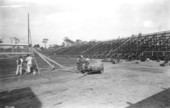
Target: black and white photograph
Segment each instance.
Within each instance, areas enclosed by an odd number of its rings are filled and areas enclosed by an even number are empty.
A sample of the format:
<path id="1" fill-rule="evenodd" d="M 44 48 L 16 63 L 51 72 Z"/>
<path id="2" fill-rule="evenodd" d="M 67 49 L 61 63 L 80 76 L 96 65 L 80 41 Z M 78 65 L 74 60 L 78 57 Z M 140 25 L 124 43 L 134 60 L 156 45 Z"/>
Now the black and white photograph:
<path id="1" fill-rule="evenodd" d="M 0 0 L 0 108 L 170 108 L 170 0 Z"/>

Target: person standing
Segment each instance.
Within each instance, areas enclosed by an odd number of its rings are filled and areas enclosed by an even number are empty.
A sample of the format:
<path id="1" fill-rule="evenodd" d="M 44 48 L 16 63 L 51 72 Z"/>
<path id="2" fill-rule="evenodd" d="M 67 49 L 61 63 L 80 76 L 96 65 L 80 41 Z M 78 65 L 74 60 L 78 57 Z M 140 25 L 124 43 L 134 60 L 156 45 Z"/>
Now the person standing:
<path id="1" fill-rule="evenodd" d="M 31 71 L 32 64 L 32 60 L 33 58 L 28 54 L 26 59 L 25 60 L 27 63 L 27 72 L 30 73 Z"/>
<path id="2" fill-rule="evenodd" d="M 83 64 L 85 60 L 84 59 L 83 55 L 80 55 L 77 60 L 77 67 L 78 73 L 82 72 L 83 68 Z"/>
<path id="3" fill-rule="evenodd" d="M 21 76 L 22 72 L 22 68 L 23 62 L 22 56 L 19 56 L 19 57 L 16 62 L 17 62 L 17 66 L 16 75 L 20 74 Z"/>
<path id="4" fill-rule="evenodd" d="M 85 59 L 85 64 L 84 69 L 86 70 L 90 70 L 90 59 L 88 58 Z"/>

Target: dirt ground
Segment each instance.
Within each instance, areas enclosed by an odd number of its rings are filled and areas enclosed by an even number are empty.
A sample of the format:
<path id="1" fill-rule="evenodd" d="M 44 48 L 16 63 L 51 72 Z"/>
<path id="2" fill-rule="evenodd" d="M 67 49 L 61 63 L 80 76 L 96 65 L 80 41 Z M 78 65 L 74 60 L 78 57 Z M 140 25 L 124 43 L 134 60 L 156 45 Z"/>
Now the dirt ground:
<path id="1" fill-rule="evenodd" d="M 63 65 L 68 69 L 64 70 L 52 70 L 44 71 L 40 74 L 32 75 L 28 75 L 18 76 L 14 79 L 10 79 L 1 80 L 0 85 L 0 103 L 0 107 L 11 106 L 15 106 L 15 108 L 170 108 L 170 67 L 160 67 L 159 64 L 163 62 L 152 61 L 142 62 L 131 61 L 133 62 L 122 61 L 118 64 L 112 64 L 106 61 L 104 64 L 105 69 L 103 74 L 97 74 L 85 75 L 75 72 L 76 67 L 75 63 L 76 59 L 70 58 L 51 58 L 55 59 L 59 63 Z"/>

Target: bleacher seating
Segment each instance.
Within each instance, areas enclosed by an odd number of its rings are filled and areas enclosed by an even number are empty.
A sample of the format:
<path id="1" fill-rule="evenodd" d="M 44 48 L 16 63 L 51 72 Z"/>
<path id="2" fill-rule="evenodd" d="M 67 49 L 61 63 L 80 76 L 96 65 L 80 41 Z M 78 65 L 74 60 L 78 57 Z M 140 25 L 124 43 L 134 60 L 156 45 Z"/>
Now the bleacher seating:
<path id="1" fill-rule="evenodd" d="M 141 57 L 149 58 L 154 59 L 161 59 L 166 58 L 170 59 L 170 56 L 168 56 L 170 53 L 170 31 L 166 31 L 162 32 L 159 32 L 148 34 L 141 35 L 143 34 L 135 35 L 133 35 L 130 37 L 119 39 L 112 40 L 99 42 L 96 42 L 96 44 L 85 44 L 77 46 L 67 47 L 61 49 L 55 52 L 57 56 L 58 55 L 65 55 L 76 56 L 81 54 L 87 57 L 92 58 L 114 58 L 118 57 L 124 59 L 138 59 Z"/>

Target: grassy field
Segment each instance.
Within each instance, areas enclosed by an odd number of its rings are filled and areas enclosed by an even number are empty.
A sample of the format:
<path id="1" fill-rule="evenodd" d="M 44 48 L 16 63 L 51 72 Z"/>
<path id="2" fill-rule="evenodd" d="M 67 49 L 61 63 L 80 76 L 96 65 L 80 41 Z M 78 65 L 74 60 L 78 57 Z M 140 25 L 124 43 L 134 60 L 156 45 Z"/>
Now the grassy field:
<path id="1" fill-rule="evenodd" d="M 12 74 L 12 71 L 13 73 L 16 69 L 16 59 L 18 58 L 11 58 L 7 59 L 0 59 L 0 73 L 1 75 Z"/>
<path id="2" fill-rule="evenodd" d="M 41 76 L 36 74 L 36 76 L 34 76 L 31 74 L 26 74 L 26 73 L 20 76 L 16 76 L 15 74 L 16 68 L 16 63 L 17 57 L 10 57 L 12 58 L 8 58 L 0 59 L 0 84 L 4 84 L 12 82 L 17 82 L 19 78 L 20 79 L 27 80 L 32 79 L 36 79 L 36 77 L 41 77 Z M 66 68 L 71 68 L 75 69 L 76 67 L 76 59 L 74 58 L 63 58 L 54 56 L 50 56 L 50 58 L 54 60 L 65 67 Z M 49 71 L 50 72 L 52 68 L 41 58 L 35 54 L 35 57 L 33 61 L 33 64 L 35 64 L 35 58 L 38 64 L 38 66 L 40 69 L 39 71 L 44 74 L 46 74 L 48 75 Z M 54 65 L 56 70 L 59 69 L 60 69 L 60 67 L 56 65 Z M 25 65 L 27 64 L 25 63 L 24 63 Z M 26 70 L 26 67 L 25 68 Z"/>

